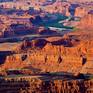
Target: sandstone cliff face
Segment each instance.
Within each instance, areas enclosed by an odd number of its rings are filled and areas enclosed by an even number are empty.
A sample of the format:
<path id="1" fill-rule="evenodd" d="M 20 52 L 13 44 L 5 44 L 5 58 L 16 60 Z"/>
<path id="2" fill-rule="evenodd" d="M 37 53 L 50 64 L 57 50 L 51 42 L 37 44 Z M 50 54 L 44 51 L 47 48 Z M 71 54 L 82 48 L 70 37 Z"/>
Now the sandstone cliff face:
<path id="1" fill-rule="evenodd" d="M 89 14 L 85 16 L 84 16 L 81 20 L 77 27 L 80 28 L 85 29 L 89 29 L 93 28 L 93 14 Z"/>
<path id="2" fill-rule="evenodd" d="M 4 64 L 2 64 L 1 69 L 8 69 L 25 68 L 29 68 L 34 67 L 32 68 L 40 69 L 40 72 L 62 72 L 60 71 L 75 73 L 79 73 L 80 71 L 86 63 L 88 58 L 90 60 L 89 56 L 90 58 L 89 52 L 91 55 L 93 54 L 92 49 L 93 51 L 92 44 L 93 46 L 93 41 L 82 41 L 84 40 L 79 41 L 78 39 L 72 39 L 71 35 L 67 35 L 69 36 L 60 37 L 56 39 L 54 37 L 52 40 L 52 38 L 32 40 L 31 42 L 25 41 L 16 48 L 18 50 L 14 51 L 17 53 L 12 55 L 7 56 Z"/>
<path id="3" fill-rule="evenodd" d="M 19 68 L 23 68 L 21 67 L 25 66 L 25 62 L 23 62 L 22 57 L 22 55 L 18 54 L 20 55 L 15 55 L 7 56 L 6 59 L 5 64 L 7 65 L 2 65 L 4 69 L 8 69 L 11 68 L 9 69 Z"/>
<path id="4" fill-rule="evenodd" d="M 63 13 L 61 14 L 69 16 L 70 15 L 69 12 L 69 8 L 70 4 L 66 2 L 64 2 L 58 1 L 57 3 L 57 1 L 51 5 L 49 5 L 45 7 L 45 11 L 51 13 Z"/>
<path id="5" fill-rule="evenodd" d="M 85 8 L 81 7 L 77 7 L 75 10 L 75 16 L 78 17 L 83 17 L 88 14 L 88 10 Z"/>
<path id="6" fill-rule="evenodd" d="M 5 60 L 4 64 L 1 65 L 1 69 L 9 69 L 14 68 L 12 69 L 21 68 L 28 68 L 32 67 L 38 69 L 42 72 L 62 72 L 60 71 L 76 73 L 80 72 L 80 71 L 84 73 L 85 66 L 86 62 L 87 64 L 91 64 L 88 62 L 92 62 L 91 57 L 93 54 L 93 31 L 87 31 L 82 30 L 84 31 L 78 31 L 70 33 L 67 34 L 62 37 L 52 37 L 48 38 L 48 37 L 41 39 L 37 39 L 30 41 L 25 40 L 21 43 L 13 50 L 14 52 L 14 54 L 8 55 L 7 56 Z M 89 14 L 82 18 L 78 26 L 80 26 L 84 29 L 89 27 L 92 28 L 93 22 L 92 22 L 93 16 L 92 14 Z M 42 28 L 38 30 L 38 34 L 39 33 L 43 32 L 44 28 Z M 89 70 L 89 73 L 92 73 L 92 69 L 93 70 L 92 68 L 90 72 Z M 84 65 L 84 69 L 83 67 Z"/>
<path id="7" fill-rule="evenodd" d="M 69 7 L 66 7 L 65 14 L 65 15 L 69 17 L 70 15 L 71 17 L 71 13 L 69 11 Z"/>

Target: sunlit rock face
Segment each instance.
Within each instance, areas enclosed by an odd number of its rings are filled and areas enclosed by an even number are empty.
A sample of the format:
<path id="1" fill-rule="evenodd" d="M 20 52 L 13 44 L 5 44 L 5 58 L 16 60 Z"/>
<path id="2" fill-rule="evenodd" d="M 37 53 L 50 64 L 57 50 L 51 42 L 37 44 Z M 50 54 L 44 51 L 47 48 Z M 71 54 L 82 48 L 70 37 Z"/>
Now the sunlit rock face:
<path id="1" fill-rule="evenodd" d="M 65 2 L 57 1 L 55 2 L 51 5 L 46 6 L 44 9 L 46 12 L 53 13 L 60 13 L 66 15 L 70 15 L 66 12 L 69 12 L 68 9 L 70 5 L 68 2 Z"/>
<path id="2" fill-rule="evenodd" d="M 75 15 L 73 16 L 79 17 L 83 17 L 88 14 L 88 10 L 85 8 L 81 7 L 77 7 L 75 10 Z"/>
<path id="3" fill-rule="evenodd" d="M 60 71 L 66 72 L 77 73 L 81 72 L 86 74 L 87 70 L 87 68 L 85 72 L 84 70 L 86 66 L 86 63 L 90 68 L 91 66 L 89 62 L 92 62 L 91 56 L 93 53 L 93 36 L 91 30 L 90 32 L 84 31 L 85 32 L 80 32 L 80 30 L 77 34 L 77 31 L 73 33 L 69 33 L 68 35 L 64 35 L 63 37 L 52 37 L 44 39 L 38 39 L 30 41 L 25 41 L 21 43 L 19 43 L 19 45 L 14 48 L 12 52 L 15 54 L 6 55 L 6 56 L 3 63 L 1 67 L 2 70 L 7 69 L 26 68 L 24 67 L 28 68 L 32 67 L 38 69 L 40 69 L 41 72 L 62 72 Z M 93 70 L 92 68 L 91 71 L 88 72 L 91 74 L 92 74 L 92 70 Z"/>
<path id="4" fill-rule="evenodd" d="M 93 27 L 93 14 L 91 13 L 88 14 L 82 18 L 80 22 L 77 27 L 80 28 L 87 29 L 85 28 L 89 29 L 92 29 Z"/>

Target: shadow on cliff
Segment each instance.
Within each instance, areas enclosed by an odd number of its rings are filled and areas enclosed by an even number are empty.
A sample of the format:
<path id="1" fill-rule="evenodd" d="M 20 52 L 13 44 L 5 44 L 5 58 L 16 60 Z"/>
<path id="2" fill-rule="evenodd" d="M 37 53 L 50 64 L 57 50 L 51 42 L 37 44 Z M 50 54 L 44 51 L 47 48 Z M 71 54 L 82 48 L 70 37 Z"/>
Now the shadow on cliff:
<path id="1" fill-rule="evenodd" d="M 42 48 L 46 45 L 48 41 L 47 41 L 44 39 L 36 39 L 38 40 L 27 41 L 29 40 L 24 40 L 21 46 L 20 46 L 22 50 L 26 49 L 27 48 L 38 48 L 36 47 L 41 48 Z"/>
<path id="2" fill-rule="evenodd" d="M 79 79 L 85 80 L 92 79 L 93 78 L 93 74 L 88 74 L 78 73 L 76 76 L 74 73 L 68 72 L 45 72 L 47 73 L 42 73 L 39 75 L 44 76 L 40 78 L 42 80 L 43 79 L 44 81 L 44 77 L 50 77 L 49 78 L 50 80 L 54 80 L 55 77 L 59 77 L 55 79 L 58 79 L 59 80 L 61 76 L 62 81 L 63 80 L 65 79 L 66 80 L 74 80 L 72 79 L 81 80 Z"/>
<path id="3" fill-rule="evenodd" d="M 33 46 L 37 47 L 42 48 L 49 42 L 44 39 L 37 39 L 39 40 L 35 40 Z"/>
<path id="4" fill-rule="evenodd" d="M 12 54 L 14 54 L 10 51 L 0 51 L 0 65 L 4 63 L 6 59 L 6 57 Z"/>
<path id="5" fill-rule="evenodd" d="M 72 47 L 73 45 L 70 40 L 66 40 L 62 39 L 60 40 L 51 42 L 53 46 L 54 45 L 62 45 L 66 47 Z"/>
<path id="6" fill-rule="evenodd" d="M 37 73 L 39 74 L 41 71 L 41 69 L 35 68 L 31 66 L 26 66 L 28 67 L 24 67 L 24 69 L 28 69 L 32 71 L 34 74 Z"/>
<path id="7" fill-rule="evenodd" d="M 72 17 L 73 16 L 75 15 L 75 11 L 78 6 L 79 8 L 79 5 L 77 4 L 71 4 L 70 8 L 69 6 L 69 11 Z"/>

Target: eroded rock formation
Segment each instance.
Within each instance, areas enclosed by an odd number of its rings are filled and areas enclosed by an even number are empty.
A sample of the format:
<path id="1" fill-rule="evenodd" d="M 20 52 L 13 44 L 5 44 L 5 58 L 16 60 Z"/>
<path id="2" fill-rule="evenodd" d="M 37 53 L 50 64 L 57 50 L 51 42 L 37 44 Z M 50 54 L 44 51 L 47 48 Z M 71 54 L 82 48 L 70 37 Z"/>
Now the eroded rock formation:
<path id="1" fill-rule="evenodd" d="M 77 27 L 80 28 L 85 29 L 89 29 L 93 28 L 93 14 L 90 13 L 88 14 L 82 18 L 80 22 Z"/>
<path id="2" fill-rule="evenodd" d="M 30 41 L 26 41 L 26 40 L 18 45 L 18 47 L 15 47 L 14 52 L 14 54 L 6 56 L 6 58 L 4 64 L 1 65 L 1 69 L 8 69 L 25 68 L 29 68 L 34 67 L 32 68 L 40 69 L 40 72 L 62 72 L 60 71 L 66 72 L 77 73 L 81 72 L 86 73 L 88 71 L 84 72 L 86 65 L 91 64 L 92 61 L 91 56 L 93 53 L 93 46 L 92 48 L 93 42 L 93 38 L 92 31 L 88 32 L 84 31 L 79 31 L 78 33 L 76 32 L 70 33 L 61 37 L 53 37 L 42 39 L 38 39 Z M 88 72 L 89 73 L 92 74 L 92 70 L 93 70 L 91 67 L 91 71 Z"/>
<path id="3" fill-rule="evenodd" d="M 75 16 L 78 17 L 83 17 L 88 14 L 88 10 L 86 8 L 82 7 L 77 7 L 75 10 Z"/>
<path id="4" fill-rule="evenodd" d="M 47 80 L 49 81 L 46 80 L 44 81 L 34 77 L 34 78 L 29 77 L 29 78 L 25 76 L 24 78 L 20 78 L 20 77 L 16 79 L 15 77 L 15 79 L 11 78 L 7 79 L 9 78 L 3 79 L 5 80 L 0 80 L 0 92 L 8 92 L 6 91 L 13 92 L 24 93 L 22 92 L 30 93 L 34 93 L 32 92 L 39 93 L 46 93 L 44 92 L 51 93 L 49 92 L 54 93 L 70 93 L 68 92 L 75 93 L 87 93 L 85 92 L 89 93 L 92 92 L 93 82 L 92 80 L 69 80 L 71 81 L 63 80 L 51 80 L 53 81 L 49 80 L 51 81 Z M 6 90 L 5 88 L 6 86 Z"/>

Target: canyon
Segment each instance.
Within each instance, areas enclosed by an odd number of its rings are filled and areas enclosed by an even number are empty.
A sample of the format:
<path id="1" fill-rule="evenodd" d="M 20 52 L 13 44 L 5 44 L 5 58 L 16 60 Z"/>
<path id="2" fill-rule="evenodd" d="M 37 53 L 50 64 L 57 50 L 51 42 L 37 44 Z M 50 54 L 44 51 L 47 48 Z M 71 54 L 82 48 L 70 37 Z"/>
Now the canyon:
<path id="1" fill-rule="evenodd" d="M 0 1 L 0 93 L 92 93 L 93 89 L 93 34 L 93 4 L 92 0 L 90 2 L 87 0 L 86 1 L 82 0 L 77 1 L 73 0 L 62 0 L 64 1 L 58 0 L 21 0 L 23 1 L 18 0 L 15 0 L 11 1 L 3 1 L 5 2 Z"/>
<path id="2" fill-rule="evenodd" d="M 83 69 L 90 68 L 91 68 L 90 71 L 86 71 L 83 73 L 88 74 L 86 73 L 92 74 L 92 69 L 93 71 L 92 64 L 92 57 L 93 51 L 92 53 L 93 48 L 92 47 L 93 43 L 92 36 L 93 38 L 92 34 L 93 32 L 91 31 L 85 32 L 87 31 L 81 31 L 77 33 L 77 31 L 76 31 L 63 36 L 64 37 L 50 37 L 43 39 L 38 39 L 30 41 L 25 41 L 17 45 L 16 46 L 12 51 L 13 54 L 7 55 L 4 62 L 1 66 L 1 68 L 2 70 L 7 69 L 16 69 L 16 67 L 19 68 L 30 68 L 30 66 L 36 68 L 36 69 L 40 69 L 41 72 L 61 72 L 61 71 L 73 73 L 79 73 L 85 70 L 83 70 Z M 85 68 L 85 66 L 87 63 L 87 67 Z M 92 65 L 89 65 L 90 64 Z M 88 67 L 89 66 L 91 67 Z"/>

